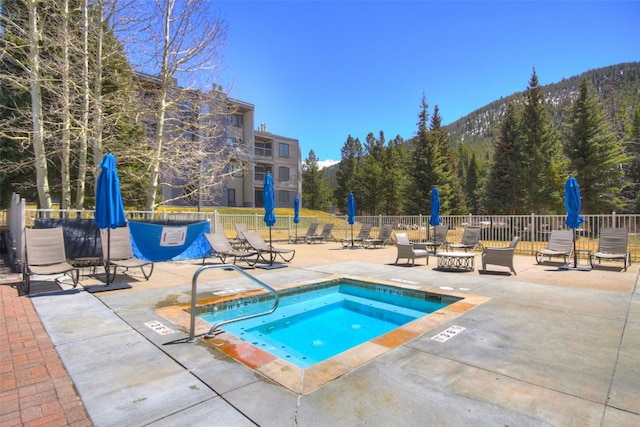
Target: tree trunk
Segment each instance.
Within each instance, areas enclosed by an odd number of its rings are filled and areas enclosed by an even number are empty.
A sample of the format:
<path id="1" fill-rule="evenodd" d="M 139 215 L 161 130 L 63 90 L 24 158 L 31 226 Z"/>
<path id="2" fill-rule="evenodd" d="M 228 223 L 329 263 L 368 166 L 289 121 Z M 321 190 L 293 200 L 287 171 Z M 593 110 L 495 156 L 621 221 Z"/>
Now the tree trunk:
<path id="1" fill-rule="evenodd" d="M 43 119 L 39 56 L 37 13 L 37 0 L 28 0 L 29 24 L 29 43 L 30 47 L 29 52 L 30 94 L 31 92 L 33 131 L 32 142 L 34 150 L 36 175 L 36 179 L 40 208 L 45 209 L 51 209 L 52 206 L 47 172 L 48 173 L 46 153 L 43 136 L 44 130 Z"/>

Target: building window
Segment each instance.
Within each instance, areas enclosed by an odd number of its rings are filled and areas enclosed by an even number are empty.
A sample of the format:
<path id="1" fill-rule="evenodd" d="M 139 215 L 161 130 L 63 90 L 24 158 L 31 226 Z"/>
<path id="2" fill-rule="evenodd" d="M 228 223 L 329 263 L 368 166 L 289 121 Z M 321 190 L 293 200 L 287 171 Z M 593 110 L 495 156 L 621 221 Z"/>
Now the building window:
<path id="1" fill-rule="evenodd" d="M 289 157 L 289 144 L 284 143 L 280 143 L 279 146 L 279 156 L 282 157 Z"/>
<path id="2" fill-rule="evenodd" d="M 242 128 L 243 126 L 243 116 L 240 114 L 231 114 L 227 116 L 227 124 L 233 126 Z"/>
<path id="3" fill-rule="evenodd" d="M 262 182 L 267 172 L 270 172 L 270 168 L 266 166 L 256 165 L 254 169 L 254 178 L 256 182 Z"/>
<path id="4" fill-rule="evenodd" d="M 278 178 L 281 180 L 289 180 L 289 168 L 285 167 L 279 167 L 279 173 Z"/>
<path id="5" fill-rule="evenodd" d="M 227 164 L 227 169 L 226 167 L 227 174 L 228 174 L 234 177 L 239 178 L 243 177 L 243 172 L 240 168 L 238 164 L 233 162 L 231 162 Z"/>
<path id="6" fill-rule="evenodd" d="M 288 204 L 290 200 L 289 199 L 289 191 L 284 190 L 280 190 L 279 193 L 279 202 L 284 204 Z"/>
<path id="7" fill-rule="evenodd" d="M 232 207 L 236 206 L 236 194 L 235 189 L 229 189 L 227 190 L 228 196 L 227 194 L 228 200 L 228 206 Z"/>
<path id="8" fill-rule="evenodd" d="M 256 141 L 254 144 L 254 151 L 256 156 L 272 157 L 272 143 L 270 142 L 266 142 Z"/>

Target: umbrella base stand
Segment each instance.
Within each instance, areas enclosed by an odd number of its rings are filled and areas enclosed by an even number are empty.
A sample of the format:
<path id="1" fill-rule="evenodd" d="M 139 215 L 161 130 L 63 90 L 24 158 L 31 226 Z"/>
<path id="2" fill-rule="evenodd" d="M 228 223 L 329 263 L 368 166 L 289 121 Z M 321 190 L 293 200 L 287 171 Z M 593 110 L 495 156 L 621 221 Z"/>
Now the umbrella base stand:
<path id="1" fill-rule="evenodd" d="M 90 293 L 95 293 L 109 291 L 117 290 L 128 289 L 132 288 L 132 286 L 126 283 L 122 282 L 117 282 L 113 283 L 105 284 L 100 284 L 84 286 L 85 290 Z"/>
<path id="2" fill-rule="evenodd" d="M 268 270 L 275 269 L 283 268 L 288 267 L 286 264 L 278 263 L 275 263 L 271 264 L 264 264 L 256 265 L 255 267 Z"/>
<path id="3" fill-rule="evenodd" d="M 591 267 L 583 266 L 578 266 L 564 265 L 559 267 L 560 270 L 566 270 L 585 271 L 591 271 Z"/>

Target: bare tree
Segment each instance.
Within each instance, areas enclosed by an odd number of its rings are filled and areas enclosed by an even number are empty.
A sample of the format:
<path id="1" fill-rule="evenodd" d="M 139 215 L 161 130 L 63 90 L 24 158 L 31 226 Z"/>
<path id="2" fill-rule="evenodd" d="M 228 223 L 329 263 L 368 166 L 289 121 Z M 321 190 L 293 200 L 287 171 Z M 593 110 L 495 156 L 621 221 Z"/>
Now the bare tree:
<path id="1" fill-rule="evenodd" d="M 216 71 L 221 60 L 221 48 L 226 40 L 227 26 L 222 18 L 208 8 L 209 2 L 202 0 L 156 0 L 146 28 L 137 36 L 145 49 L 137 49 L 136 55 L 142 69 L 150 70 L 149 75 L 140 79 L 143 87 L 140 92 L 149 95 L 142 118 L 153 132 L 150 143 L 150 149 L 144 153 L 147 164 L 148 178 L 146 209 L 151 210 L 157 205 L 162 190 L 162 204 L 178 200 L 201 200 L 203 196 L 212 197 L 225 175 L 236 172 L 227 164 L 230 157 L 240 162 L 246 158 L 241 151 L 241 141 L 231 141 L 225 137 L 225 116 L 233 113 L 233 106 L 212 79 L 204 85 L 199 84 L 197 79 L 208 78 Z"/>

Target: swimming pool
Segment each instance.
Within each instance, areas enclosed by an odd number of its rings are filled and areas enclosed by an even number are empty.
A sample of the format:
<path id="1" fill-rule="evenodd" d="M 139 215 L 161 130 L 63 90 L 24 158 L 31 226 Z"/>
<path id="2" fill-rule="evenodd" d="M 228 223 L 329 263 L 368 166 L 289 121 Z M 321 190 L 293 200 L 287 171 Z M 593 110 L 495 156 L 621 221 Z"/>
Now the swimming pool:
<path id="1" fill-rule="evenodd" d="M 261 375 L 299 395 L 307 394 L 367 363 L 393 349 L 403 345 L 455 319 L 491 299 L 486 297 L 459 292 L 454 289 L 444 291 L 434 287 L 425 290 L 426 285 L 401 279 L 384 280 L 342 275 L 316 280 L 300 281 L 274 287 L 283 299 L 275 313 L 288 309 L 289 302 L 293 304 L 307 297 L 303 293 L 330 288 L 343 280 L 350 284 L 356 284 L 359 292 L 363 289 L 394 299 L 398 293 L 419 296 L 414 301 L 422 300 L 435 302 L 442 301 L 449 305 L 410 321 L 392 330 L 307 367 L 301 367 L 282 357 L 266 351 L 261 345 L 257 346 L 233 333 L 226 331 L 211 338 L 203 337 L 213 324 L 196 317 L 196 331 L 201 341 L 216 349 L 216 354 L 223 354 Z M 213 291 L 210 299 L 200 298 L 196 310 L 198 316 L 218 312 L 222 318 L 237 317 L 240 313 L 245 314 L 262 311 L 259 304 L 266 304 L 271 308 L 273 296 L 263 291 L 234 287 L 233 292 Z M 187 331 L 190 327 L 190 314 L 191 304 L 171 304 L 156 308 L 157 313 Z M 259 321 L 264 320 L 259 316 L 253 320 Z M 416 311 L 420 311 L 419 307 L 412 306 Z M 286 304 L 281 303 L 286 298 Z"/>
<path id="2" fill-rule="evenodd" d="M 302 368 L 306 368 L 393 330 L 461 299 L 453 296 L 437 295 L 425 292 L 358 280 L 341 278 L 309 285 L 291 288 L 280 292 L 280 303 L 278 309 L 273 313 L 223 325 L 222 329 L 253 345 Z M 267 298 L 251 297 L 228 301 L 210 306 L 210 312 L 198 314 L 200 318 L 212 324 L 235 317 L 266 311 L 273 303 Z"/>

